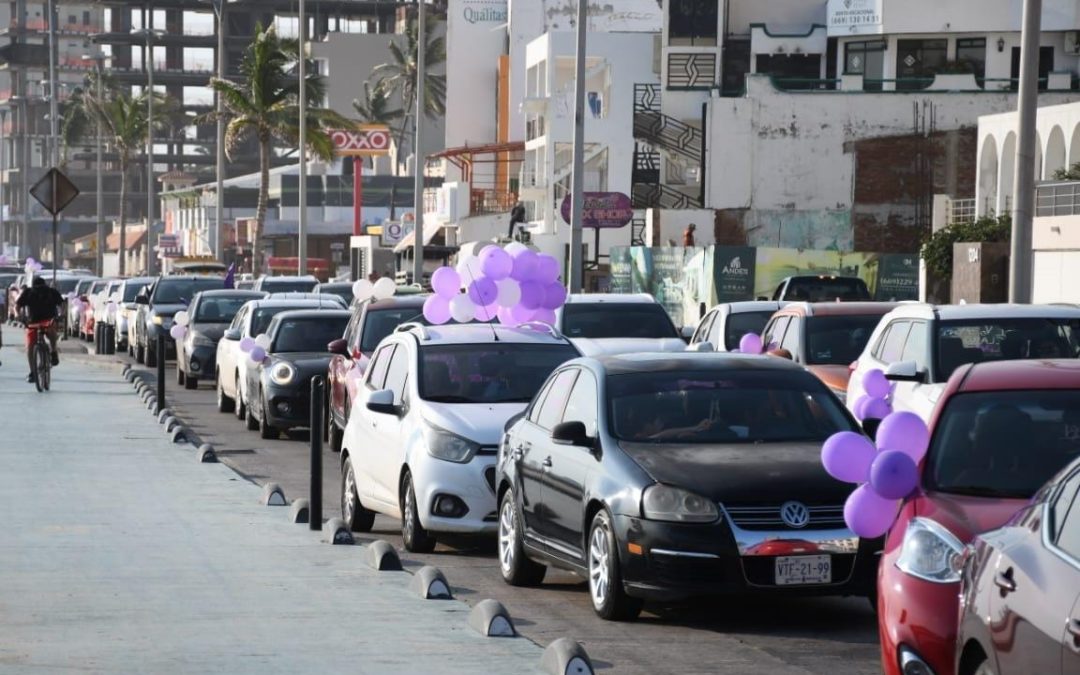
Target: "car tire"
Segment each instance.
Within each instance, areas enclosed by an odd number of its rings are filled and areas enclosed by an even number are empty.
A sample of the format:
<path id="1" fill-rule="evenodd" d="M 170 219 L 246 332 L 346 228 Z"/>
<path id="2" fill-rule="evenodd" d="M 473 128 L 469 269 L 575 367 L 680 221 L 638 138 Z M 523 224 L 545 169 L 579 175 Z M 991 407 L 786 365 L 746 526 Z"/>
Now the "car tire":
<path id="1" fill-rule="evenodd" d="M 235 381 L 234 413 L 238 420 L 244 421 L 247 413 L 246 406 L 242 400 L 238 374 Z"/>
<path id="2" fill-rule="evenodd" d="M 343 519 L 352 532 L 370 532 L 373 527 L 376 514 L 364 508 L 359 498 L 351 462 L 347 460 L 343 463 L 342 472 L 341 511 Z"/>
<path id="3" fill-rule="evenodd" d="M 177 364 L 176 377 L 177 381 L 177 385 L 185 385 L 185 375 L 183 370 L 179 364 Z"/>
<path id="4" fill-rule="evenodd" d="M 140 345 L 135 349 L 135 359 L 138 364 L 145 364 L 145 348 Z"/>
<path id="5" fill-rule="evenodd" d="M 156 350 L 149 345 L 145 348 L 145 365 L 151 368 L 155 368 L 157 364 L 157 358 Z"/>
<path id="6" fill-rule="evenodd" d="M 260 392 L 260 411 L 261 417 L 258 423 L 258 429 L 260 433 L 260 437 L 265 440 L 277 440 L 280 436 L 280 431 L 268 422 L 269 418 L 266 405 L 265 397 Z"/>
<path id="7" fill-rule="evenodd" d="M 406 550 L 415 553 L 431 553 L 435 548 L 437 541 L 421 524 L 415 495 L 415 490 L 410 472 L 406 471 L 401 483 L 401 525 L 403 544 Z"/>
<path id="8" fill-rule="evenodd" d="M 255 416 L 253 412 L 254 409 L 249 401 L 248 403 L 244 404 L 246 414 L 245 419 L 245 428 L 249 431 L 255 431 L 259 430 L 260 424 L 259 420 Z"/>
<path id="9" fill-rule="evenodd" d="M 508 489 L 503 495 L 499 512 L 498 557 L 502 577 L 507 584 L 514 586 L 536 586 L 541 584 L 546 574 L 547 567 L 529 558 L 524 549 L 523 526 L 517 507 L 513 489 Z"/>
<path id="10" fill-rule="evenodd" d="M 199 379 L 195 377 L 189 375 L 185 375 L 184 387 L 188 390 L 196 390 L 198 387 Z"/>
<path id="11" fill-rule="evenodd" d="M 343 444 L 344 431 L 340 428 L 331 420 L 330 422 L 329 437 L 329 444 L 332 452 L 337 453 L 341 453 Z"/>
<path id="12" fill-rule="evenodd" d="M 618 544 L 612 525 L 610 516 L 606 510 L 601 509 L 594 517 L 590 527 L 586 550 L 589 594 L 594 610 L 598 616 L 606 620 L 617 621 L 625 621 L 634 620 L 640 613 L 643 605 L 642 600 L 627 595 L 622 583 Z"/>
<path id="13" fill-rule="evenodd" d="M 217 410 L 221 413 L 229 413 L 234 411 L 235 401 L 224 394 L 219 374 L 215 380 Z"/>

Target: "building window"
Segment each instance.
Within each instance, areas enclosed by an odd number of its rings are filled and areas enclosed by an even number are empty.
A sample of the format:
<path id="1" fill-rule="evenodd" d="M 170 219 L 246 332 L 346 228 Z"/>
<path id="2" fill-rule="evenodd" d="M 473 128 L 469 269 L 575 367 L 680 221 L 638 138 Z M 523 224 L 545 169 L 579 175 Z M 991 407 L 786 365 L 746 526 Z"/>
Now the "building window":
<path id="1" fill-rule="evenodd" d="M 1049 73 L 1053 71 L 1054 67 L 1054 47 L 1039 47 L 1039 64 L 1038 68 L 1039 86 L 1039 90 L 1043 91 L 1047 89 Z M 1020 67 L 1020 48 L 1015 46 L 1012 50 L 1011 77 L 1011 88 L 1017 91 L 1019 87 Z"/>
<path id="2" fill-rule="evenodd" d="M 778 87 L 784 90 L 802 90 L 822 88 L 824 84 L 821 78 L 820 66 L 821 56 L 817 54 L 784 55 L 766 54 L 757 54 L 756 59 L 756 73 L 771 76 Z"/>
<path id="3" fill-rule="evenodd" d="M 864 75 L 864 90 L 881 90 L 886 43 L 884 40 L 849 42 L 845 44 L 845 57 L 843 74 L 848 75 Z"/>
<path id="4" fill-rule="evenodd" d="M 965 68 L 969 68 L 974 75 L 979 86 L 983 85 L 985 75 L 986 53 L 986 38 L 969 38 L 967 39 L 958 39 L 956 49 L 956 60 L 958 65 Z"/>
<path id="5" fill-rule="evenodd" d="M 668 28 L 669 44 L 675 46 L 717 46 L 718 9 L 720 4 L 717 0 L 670 0 L 669 9 L 669 24 Z"/>
<path id="6" fill-rule="evenodd" d="M 931 84 L 936 73 L 944 67 L 947 61 L 948 39 L 918 39 L 914 40 L 897 40 L 897 90 L 915 90 L 924 89 Z"/>

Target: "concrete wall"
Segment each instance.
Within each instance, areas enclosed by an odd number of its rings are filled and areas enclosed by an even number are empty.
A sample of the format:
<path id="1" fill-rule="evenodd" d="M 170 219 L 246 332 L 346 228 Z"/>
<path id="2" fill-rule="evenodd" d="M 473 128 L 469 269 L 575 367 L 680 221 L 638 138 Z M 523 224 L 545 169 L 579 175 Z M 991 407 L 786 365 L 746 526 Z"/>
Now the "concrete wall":
<path id="1" fill-rule="evenodd" d="M 824 24 L 826 20 L 826 0 L 732 0 L 730 4 L 727 33 L 742 36 L 749 36 L 751 23 L 765 23 L 771 33 L 806 33 L 813 24 Z"/>
<path id="2" fill-rule="evenodd" d="M 508 0 L 459 0 L 449 4 L 447 19 L 447 116 L 445 132 L 445 146 L 451 147 L 489 143 L 496 141 L 498 71 L 498 59 L 506 50 L 506 25 L 508 18 Z M 518 105 L 511 103 L 511 110 L 516 109 Z"/>
<path id="3" fill-rule="evenodd" d="M 1067 302 L 1080 304 L 1080 251 L 1034 251 L 1033 303 Z"/>
<path id="4" fill-rule="evenodd" d="M 1033 250 L 1038 251 L 1054 250 L 1059 251 L 1080 251 L 1080 216 L 1037 217 L 1033 219 Z"/>
<path id="5" fill-rule="evenodd" d="M 716 216 L 714 210 L 702 209 L 673 210 L 663 209 L 648 209 L 646 213 L 645 245 L 651 247 L 667 246 L 672 239 L 677 247 L 683 245 L 683 234 L 689 224 L 693 223 L 697 226 L 695 232 L 695 246 L 708 246 L 716 243 L 714 224 Z"/>
<path id="6" fill-rule="evenodd" d="M 972 31 L 1001 31 L 1018 30 L 1021 23 L 1022 2 L 1014 0 L 922 0 L 879 0 L 883 6 L 882 33 L 926 33 Z M 1077 3 L 1073 0 L 1043 0 L 1042 30 L 1047 31 L 1071 30 L 1077 27 Z"/>

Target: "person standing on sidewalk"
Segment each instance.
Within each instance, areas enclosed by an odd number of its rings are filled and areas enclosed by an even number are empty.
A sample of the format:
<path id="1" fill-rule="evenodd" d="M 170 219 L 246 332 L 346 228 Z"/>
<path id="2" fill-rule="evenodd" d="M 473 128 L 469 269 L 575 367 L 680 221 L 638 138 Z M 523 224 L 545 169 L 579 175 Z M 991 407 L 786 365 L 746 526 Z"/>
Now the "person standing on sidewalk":
<path id="1" fill-rule="evenodd" d="M 59 365 L 57 346 L 58 337 L 55 320 L 64 301 L 60 293 L 47 285 L 43 277 L 35 276 L 31 288 L 22 293 L 18 299 L 17 306 L 21 313 L 25 311 L 26 333 L 26 349 L 30 372 L 27 378 L 28 382 L 34 382 L 34 353 L 33 346 L 37 338 L 37 328 L 31 327 L 35 324 L 48 322 L 48 326 L 45 330 L 50 344 L 52 366 Z"/>
<path id="2" fill-rule="evenodd" d="M 696 223 L 690 223 L 684 231 L 683 236 L 683 247 L 690 248 L 695 247 L 695 237 Z"/>

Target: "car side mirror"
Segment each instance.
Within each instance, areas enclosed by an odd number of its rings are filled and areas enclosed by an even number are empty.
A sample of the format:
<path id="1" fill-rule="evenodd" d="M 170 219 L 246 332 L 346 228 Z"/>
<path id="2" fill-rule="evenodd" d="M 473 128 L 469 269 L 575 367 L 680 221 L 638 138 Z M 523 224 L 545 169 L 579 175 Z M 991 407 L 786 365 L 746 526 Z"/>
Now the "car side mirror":
<path id="1" fill-rule="evenodd" d="M 230 341 L 239 341 L 241 338 L 241 334 L 239 330 L 230 328 L 226 330 L 223 334 L 223 338 Z"/>
<path id="2" fill-rule="evenodd" d="M 367 403 L 367 409 L 378 414 L 397 415 L 399 411 L 398 407 L 394 403 L 394 391 L 385 389 L 373 392 L 369 397 Z"/>
<path id="3" fill-rule="evenodd" d="M 343 339 L 336 339 L 327 344 L 327 351 L 332 354 L 348 358 L 350 357 L 347 342 Z"/>
<path id="4" fill-rule="evenodd" d="M 887 380 L 897 382 L 909 382 L 924 383 L 926 380 L 926 372 L 919 369 L 915 361 L 901 361 L 889 365 L 884 373 Z"/>
<path id="5" fill-rule="evenodd" d="M 589 448 L 593 447 L 594 443 L 592 438 L 587 435 L 587 431 L 584 423 L 577 421 L 558 423 L 551 432 L 551 438 L 554 443 L 561 445 Z"/>

